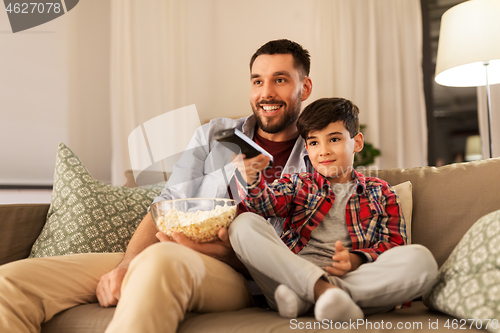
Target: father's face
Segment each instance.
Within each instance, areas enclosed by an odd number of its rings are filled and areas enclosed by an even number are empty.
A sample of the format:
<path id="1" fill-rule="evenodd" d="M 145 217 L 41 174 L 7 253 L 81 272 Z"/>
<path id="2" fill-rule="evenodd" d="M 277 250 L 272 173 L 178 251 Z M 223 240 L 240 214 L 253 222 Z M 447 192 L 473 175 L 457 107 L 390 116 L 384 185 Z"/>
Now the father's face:
<path id="1" fill-rule="evenodd" d="M 254 62 L 251 71 L 251 96 L 250 100 L 253 111 L 257 118 L 257 125 L 264 131 L 272 134 L 280 132 L 296 122 L 301 110 L 303 80 L 301 80 L 299 71 L 294 66 L 294 60 L 292 54 L 276 54 L 270 55 L 264 54 L 257 57 Z"/>

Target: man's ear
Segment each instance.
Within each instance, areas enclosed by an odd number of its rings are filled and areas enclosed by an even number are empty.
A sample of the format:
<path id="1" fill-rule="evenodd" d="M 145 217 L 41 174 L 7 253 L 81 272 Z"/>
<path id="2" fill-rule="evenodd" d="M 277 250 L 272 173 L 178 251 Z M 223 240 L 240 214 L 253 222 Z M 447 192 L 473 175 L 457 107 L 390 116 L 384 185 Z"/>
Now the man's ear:
<path id="1" fill-rule="evenodd" d="M 358 132 L 353 139 L 354 139 L 354 152 L 357 153 L 361 151 L 363 149 L 364 145 L 364 138 L 362 133 L 360 132 Z"/>
<path id="2" fill-rule="evenodd" d="M 306 76 L 303 81 L 302 92 L 302 96 L 301 101 L 306 101 L 304 100 L 308 99 L 311 94 L 312 90 L 312 80 L 309 78 L 311 77 Z"/>

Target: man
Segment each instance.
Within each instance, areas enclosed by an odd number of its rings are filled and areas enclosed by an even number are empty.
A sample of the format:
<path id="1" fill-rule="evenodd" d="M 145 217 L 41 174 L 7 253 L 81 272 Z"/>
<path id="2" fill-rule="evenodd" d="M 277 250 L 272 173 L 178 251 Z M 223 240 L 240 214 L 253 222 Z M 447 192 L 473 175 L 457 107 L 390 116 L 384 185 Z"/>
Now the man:
<path id="1" fill-rule="evenodd" d="M 187 311 L 207 312 L 235 310 L 251 305 L 251 300 L 246 281 L 235 269 L 244 267 L 235 256 L 230 245 L 226 228 L 219 231 L 220 242 L 199 245 L 191 242 L 180 234 L 174 236 L 174 243 L 158 232 L 149 213 L 137 230 L 129 245 L 123 261 L 112 271 L 102 277 L 97 289 L 97 295 L 102 306 L 118 305 L 112 322 L 106 332 L 133 332 L 158 331 L 167 327 L 167 331 L 175 331 L 179 322 Z M 309 97 L 312 89 L 312 83 L 309 77 L 309 55 L 299 44 L 286 40 L 268 42 L 256 52 L 251 61 L 251 103 L 254 116 L 237 120 L 225 119 L 216 119 L 197 130 L 189 147 L 196 147 L 207 142 L 213 142 L 213 133 L 225 128 L 238 127 L 272 154 L 275 159 L 274 167 L 266 173 L 270 181 L 280 176 L 281 169 L 306 170 L 303 152 L 304 142 L 298 139 L 296 121 L 301 110 L 301 102 Z M 203 149 L 193 150 L 181 158 L 167 187 L 155 201 L 183 197 L 227 197 L 227 184 L 217 166 L 207 170 L 204 161 L 211 160 L 226 161 L 230 152 L 221 145 L 214 144 L 207 155 Z M 149 318 L 155 312 L 159 312 L 155 323 Z M 225 172 L 232 176 L 234 166 Z M 164 242 L 150 246 L 157 241 L 156 237 Z M 155 267 L 155 271 L 147 272 L 151 267 Z M 140 252 L 136 260 L 131 259 Z M 172 310 L 158 311 L 159 308 Z M 289 158 L 294 159 L 287 165 Z"/>
<path id="2" fill-rule="evenodd" d="M 117 305 L 115 314 L 106 332 L 175 332 L 187 311 L 207 312 L 237 310 L 252 304 L 247 282 L 243 276 L 235 270 L 243 267 L 231 249 L 226 228 L 219 231 L 220 241 L 206 244 L 194 244 L 181 235 L 174 235 L 174 242 L 158 232 L 149 212 L 137 229 L 129 244 L 125 254 L 87 254 L 25 260 L 1 266 L 0 274 L 0 332 L 30 332 L 40 330 L 41 323 L 49 320 L 56 314 L 73 306 L 98 301 L 104 307 Z M 310 64 L 308 52 L 296 43 L 286 40 L 276 40 L 263 45 L 253 56 L 250 63 L 252 116 L 236 120 L 223 118 L 213 120 L 196 131 L 190 147 L 208 145 L 209 149 L 191 149 L 177 163 L 171 178 L 157 201 L 173 198 L 202 197 L 228 197 L 228 185 L 225 177 L 233 173 L 235 166 L 223 173 L 218 166 L 231 153 L 213 141 L 213 134 L 220 129 L 237 127 L 275 156 L 275 166 L 264 175 L 269 182 L 284 172 L 306 171 L 310 166 L 304 156 L 304 141 L 299 138 L 295 124 L 301 109 L 301 103 L 311 95 L 312 85 L 309 75 Z"/>

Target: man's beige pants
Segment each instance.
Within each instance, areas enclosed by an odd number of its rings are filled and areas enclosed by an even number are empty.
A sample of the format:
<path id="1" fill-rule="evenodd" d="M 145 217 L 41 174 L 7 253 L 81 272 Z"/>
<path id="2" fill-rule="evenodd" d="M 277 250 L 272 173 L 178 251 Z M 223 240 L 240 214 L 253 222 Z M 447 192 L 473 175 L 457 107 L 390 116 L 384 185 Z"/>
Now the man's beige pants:
<path id="1" fill-rule="evenodd" d="M 243 276 L 224 263 L 180 245 L 166 242 L 154 244 L 146 249 L 132 261 L 122 285 L 121 296 L 112 321 L 106 332 L 175 332 L 180 321 L 182 321 L 187 311 L 210 312 L 237 310 L 251 305 L 251 298 L 246 281 Z M 22 260 L 0 266 L 0 332 L 7 333 L 40 332 L 42 323 L 48 321 L 56 314 L 71 307 L 81 304 L 97 302 L 96 288 L 101 276 L 113 270 L 123 258 L 123 254 L 79 254 L 64 256 Z"/>

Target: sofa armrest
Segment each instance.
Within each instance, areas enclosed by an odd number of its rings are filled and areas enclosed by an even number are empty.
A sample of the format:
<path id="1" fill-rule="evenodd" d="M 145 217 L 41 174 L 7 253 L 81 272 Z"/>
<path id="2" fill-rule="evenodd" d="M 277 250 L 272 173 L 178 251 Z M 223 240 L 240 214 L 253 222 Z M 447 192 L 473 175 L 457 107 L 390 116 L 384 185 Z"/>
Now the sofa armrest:
<path id="1" fill-rule="evenodd" d="M 0 205 L 0 265 L 13 261 L 25 258 L 29 256 L 31 248 L 41 231 L 45 223 L 50 204 L 7 204 L 5 205 Z"/>

